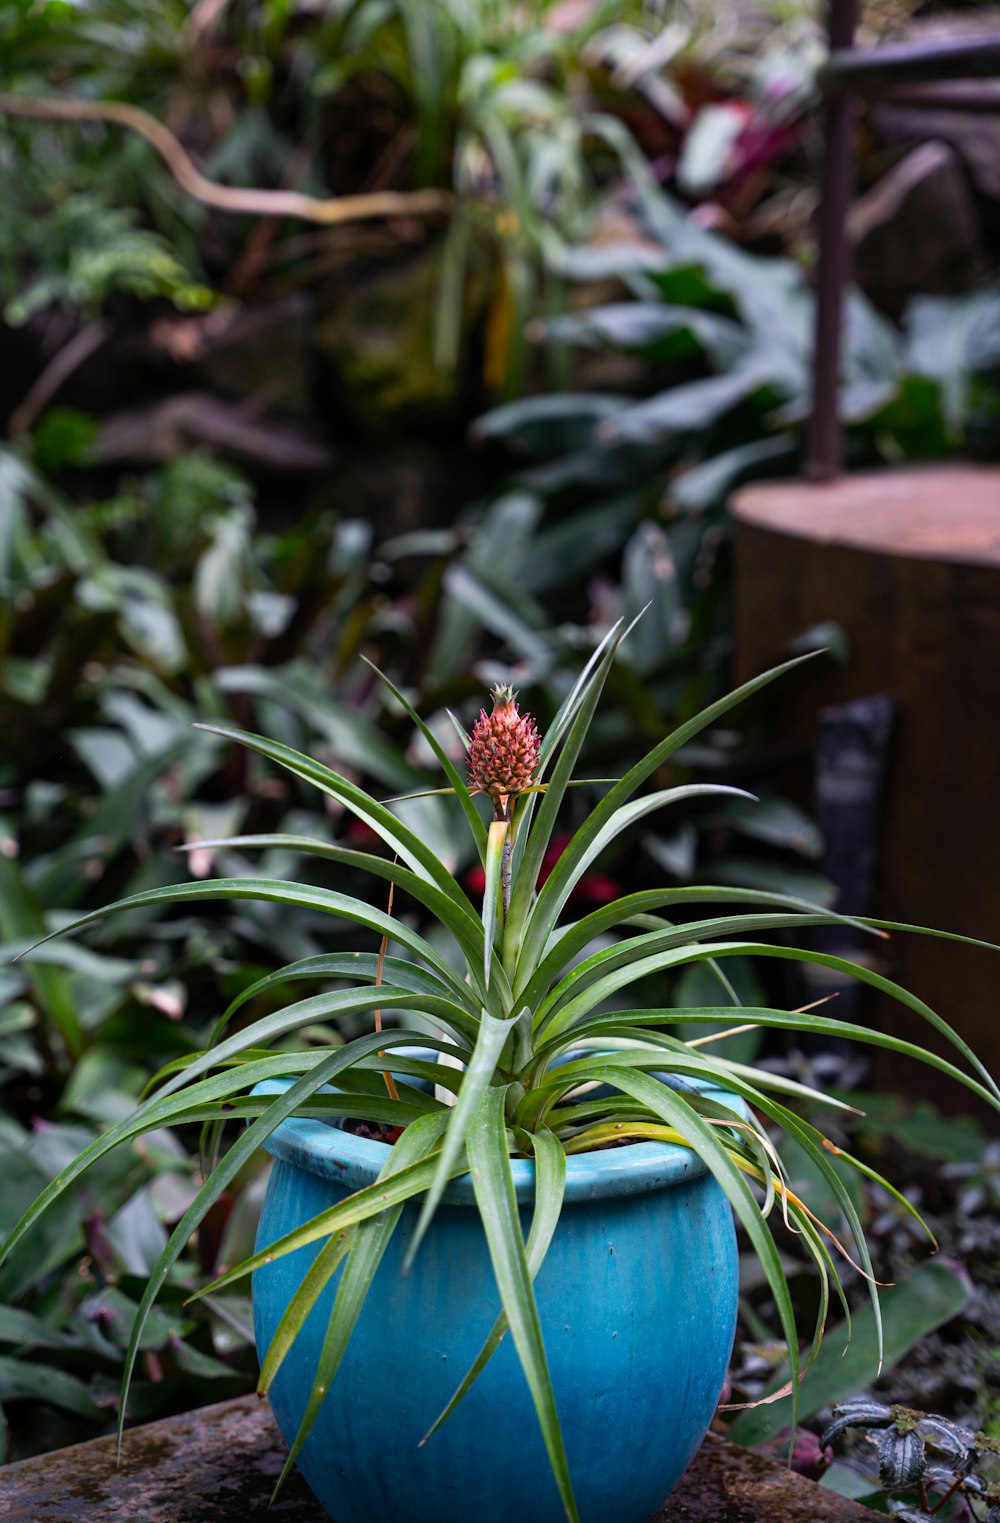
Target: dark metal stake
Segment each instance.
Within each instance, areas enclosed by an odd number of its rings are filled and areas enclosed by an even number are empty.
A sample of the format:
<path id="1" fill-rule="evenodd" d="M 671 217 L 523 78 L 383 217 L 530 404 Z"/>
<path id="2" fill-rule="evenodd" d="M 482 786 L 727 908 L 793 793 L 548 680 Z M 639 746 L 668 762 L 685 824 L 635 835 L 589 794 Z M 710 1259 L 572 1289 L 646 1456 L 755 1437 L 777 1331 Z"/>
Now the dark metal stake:
<path id="1" fill-rule="evenodd" d="M 805 475 L 812 480 L 830 479 L 842 470 L 843 444 L 838 408 L 843 296 L 848 274 L 849 259 L 846 224 L 853 179 L 851 143 L 855 110 L 854 102 L 846 96 L 830 100 L 824 108 L 824 155 L 821 178 L 818 230 L 819 249 L 816 298 L 813 405 L 807 433 Z M 829 39 L 831 50 L 851 47 L 855 30 L 857 0 L 830 0 Z"/>
<path id="2" fill-rule="evenodd" d="M 895 712 L 894 701 L 886 695 L 874 695 L 820 711 L 816 749 L 816 815 L 824 840 L 823 871 L 838 890 L 833 907 L 841 914 L 863 916 L 870 913 L 881 797 Z M 803 966 L 805 997 L 810 1000 L 837 992 L 836 1009 L 828 1012 L 848 1022 L 861 1018 L 864 989 L 853 980 L 820 965 Z M 823 951 L 868 964 L 876 953 L 876 943 L 863 931 L 844 924 L 813 931 L 810 944 Z M 818 1037 L 814 1047 L 825 1052 L 848 1046 Z M 813 1046 L 806 1038 L 801 1044 L 805 1051 Z"/>

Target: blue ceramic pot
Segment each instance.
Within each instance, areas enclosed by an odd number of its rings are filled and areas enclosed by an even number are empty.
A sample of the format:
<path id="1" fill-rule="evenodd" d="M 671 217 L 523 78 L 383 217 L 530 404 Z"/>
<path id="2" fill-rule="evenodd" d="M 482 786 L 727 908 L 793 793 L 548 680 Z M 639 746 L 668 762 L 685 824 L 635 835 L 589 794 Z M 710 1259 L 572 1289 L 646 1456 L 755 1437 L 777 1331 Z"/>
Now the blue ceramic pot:
<path id="1" fill-rule="evenodd" d="M 737 1300 L 737 1254 L 731 1210 L 720 1188 L 690 1151 L 679 1146 L 648 1143 L 569 1158 L 565 1209 L 535 1285 L 547 1352 L 582 1523 L 645 1523 L 675 1485 L 703 1439 L 720 1396 L 733 1343 Z M 407 1206 L 380 1267 L 340 1369 L 298 1462 L 305 1479 L 337 1523 L 562 1523 L 565 1517 L 520 1366 L 509 1336 L 454 1414 L 422 1448 L 417 1446 L 473 1362 L 500 1308 L 469 1177 L 453 1181 L 407 1277 L 399 1271 L 417 1211 Z M 389 1149 L 317 1120 L 292 1119 L 278 1127 L 267 1146 L 275 1158 L 256 1243 L 262 1248 L 377 1176 Z M 285 1441 L 294 1439 L 310 1389 L 334 1293 L 331 1284 L 288 1354 L 269 1396 Z M 317 1243 L 268 1265 L 253 1276 L 254 1323 L 261 1355 L 317 1250 Z M 512 1168 L 526 1232 L 533 1198 L 533 1163 L 515 1159 Z"/>

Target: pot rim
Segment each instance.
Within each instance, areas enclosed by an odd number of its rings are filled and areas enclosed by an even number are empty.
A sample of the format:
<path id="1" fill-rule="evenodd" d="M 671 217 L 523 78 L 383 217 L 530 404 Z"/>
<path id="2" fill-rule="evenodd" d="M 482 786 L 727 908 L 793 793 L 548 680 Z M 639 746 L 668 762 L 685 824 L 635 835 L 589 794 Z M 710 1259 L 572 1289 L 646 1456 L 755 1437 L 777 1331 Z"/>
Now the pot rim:
<path id="1" fill-rule="evenodd" d="M 697 1179 L 708 1172 L 707 1165 L 691 1150 L 677 1143 L 643 1142 L 624 1147 L 568 1156 L 564 1201 L 571 1203 L 615 1196 L 641 1195 Z M 281 1123 L 263 1145 L 274 1158 L 336 1183 L 352 1192 L 374 1183 L 389 1156 L 390 1144 L 363 1138 L 317 1118 L 291 1117 Z M 534 1200 L 534 1161 L 517 1158 L 510 1160 L 517 1202 L 529 1205 Z M 670 1087 L 692 1089 L 728 1104 L 740 1115 L 747 1115 L 745 1103 L 731 1092 L 700 1080 L 686 1079 Z M 441 1199 L 447 1205 L 474 1205 L 475 1196 L 471 1178 L 468 1173 L 450 1182 Z M 291 1078 L 265 1080 L 253 1088 L 253 1095 L 281 1093 L 294 1082 Z"/>

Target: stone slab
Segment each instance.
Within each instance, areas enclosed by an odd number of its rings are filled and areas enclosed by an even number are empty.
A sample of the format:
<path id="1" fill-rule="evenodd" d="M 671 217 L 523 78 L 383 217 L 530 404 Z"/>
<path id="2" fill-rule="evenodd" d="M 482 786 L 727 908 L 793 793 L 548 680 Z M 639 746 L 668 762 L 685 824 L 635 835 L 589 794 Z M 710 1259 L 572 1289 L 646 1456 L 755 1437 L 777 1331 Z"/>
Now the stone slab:
<path id="1" fill-rule="evenodd" d="M 122 1469 L 114 1468 L 114 1439 L 105 1437 L 0 1469 L 0 1519 L 7 1523 L 256 1523 L 328 1523 L 326 1514 L 296 1474 L 272 1509 L 267 1504 L 286 1451 L 267 1406 L 251 1395 L 130 1430 L 125 1436 Z M 878 1515 L 711 1433 L 681 1484 L 650 1523 L 877 1523 Z"/>

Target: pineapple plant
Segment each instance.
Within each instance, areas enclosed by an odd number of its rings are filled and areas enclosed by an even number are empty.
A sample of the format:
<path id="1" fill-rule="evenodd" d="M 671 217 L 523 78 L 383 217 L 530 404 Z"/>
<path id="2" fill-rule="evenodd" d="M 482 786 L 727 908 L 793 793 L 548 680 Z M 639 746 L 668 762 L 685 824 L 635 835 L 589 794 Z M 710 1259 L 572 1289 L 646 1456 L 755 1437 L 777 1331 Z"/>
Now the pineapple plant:
<path id="1" fill-rule="evenodd" d="M 468 748 L 468 782 L 471 793 L 484 793 L 493 801 L 495 819 L 506 818 L 510 799 L 518 797 L 531 787 L 540 758 L 540 739 L 534 718 L 520 714 L 514 690 L 508 685 L 496 685 L 492 691 L 493 707 L 489 715 L 482 709 L 470 736 Z"/>
<path id="2" fill-rule="evenodd" d="M 847 1038 L 920 1058 L 1000 1112 L 1000 1089 L 969 1047 L 936 1011 L 865 964 L 766 938 L 833 923 L 844 917 L 788 895 L 723 885 L 657 888 L 624 895 L 573 920 L 566 913 L 574 888 L 603 849 L 643 818 L 691 798 L 738 791 L 699 783 L 641 791 L 687 742 L 798 663 L 789 662 L 743 685 L 666 736 L 597 800 L 543 882 L 540 870 L 608 673 L 626 631 L 619 624 L 600 642 L 543 736 L 509 687 L 498 687 L 467 738 L 466 775 L 402 693 L 383 678 L 436 755 L 482 865 L 486 888 L 478 907 L 426 842 L 356 782 L 285 746 L 225 725 L 204 726 L 324 792 L 381 839 L 387 855 L 283 835 L 282 846 L 366 871 L 407 897 L 446 932 L 449 947 L 358 897 L 305 883 L 250 877 L 191 882 L 139 893 L 74 923 L 77 930 L 108 913 L 148 905 L 241 897 L 318 911 L 360 927 L 369 946 L 287 965 L 245 989 L 224 1014 L 208 1049 L 173 1061 L 156 1078 L 134 1114 L 111 1127 L 51 1183 L 8 1236 L 2 1255 L 100 1158 L 157 1128 L 201 1124 L 205 1129 L 205 1177 L 149 1279 L 131 1335 L 122 1393 L 123 1422 L 131 1374 L 154 1300 L 193 1232 L 254 1152 L 301 1123 L 320 1123 L 327 1138 L 348 1117 L 385 1124 L 395 1145 L 375 1143 L 373 1177 L 275 1236 L 201 1292 L 217 1291 L 282 1263 L 302 1266 L 262 1355 L 261 1391 L 274 1389 L 318 1307 L 325 1307 L 323 1331 L 292 1422 L 288 1468 L 303 1454 L 336 1384 L 379 1266 L 392 1246 L 401 1277 L 415 1264 L 440 1212 L 466 1178 L 500 1315 L 431 1431 L 462 1410 L 509 1332 L 542 1440 L 559 1510 L 572 1521 L 581 1517 L 536 1297 L 582 1161 L 610 1156 L 618 1177 L 669 1161 L 680 1177 L 700 1173 L 743 1227 L 766 1275 L 788 1347 L 791 1377 L 787 1393 L 793 1425 L 800 1380 L 822 1339 L 831 1292 L 844 1299 L 836 1262 L 841 1254 L 861 1269 L 878 1319 L 878 1291 L 857 1209 L 822 1131 L 795 1113 L 794 1099 L 835 1101 L 791 1080 L 728 1059 L 717 1043 L 677 1039 L 662 1008 L 618 1008 L 621 995 L 650 975 L 703 963 L 717 981 L 718 1001 L 683 1013 L 685 1024 L 754 1026 Z M 909 1041 L 815 1012 L 741 1006 L 724 968 L 732 956 L 814 961 L 888 993 L 952 1043 L 954 1062 Z M 771 1224 L 777 1221 L 798 1232 L 813 1261 L 820 1285 L 817 1320 L 804 1347 Z M 789 1187 L 781 1156 L 782 1135 L 802 1148 L 838 1204 L 840 1220 L 825 1223 Z M 374 1030 L 341 1045 L 290 1051 L 282 1045 L 304 1027 L 372 1011 Z M 306 981 L 328 986 L 239 1026 L 255 996 Z M 381 1013 L 419 1011 L 421 1026 L 382 1028 Z M 219 843 L 246 850 L 270 846 L 276 838 L 256 835 Z M 867 919 L 861 923 L 875 935 L 920 929 Z M 223 1125 L 235 1116 L 247 1124 L 222 1153 Z M 670 1242 L 657 1246 L 666 1272 Z M 904 1210 L 914 1208 L 883 1180 Z M 604 1156 L 608 1143 L 632 1145 Z"/>

